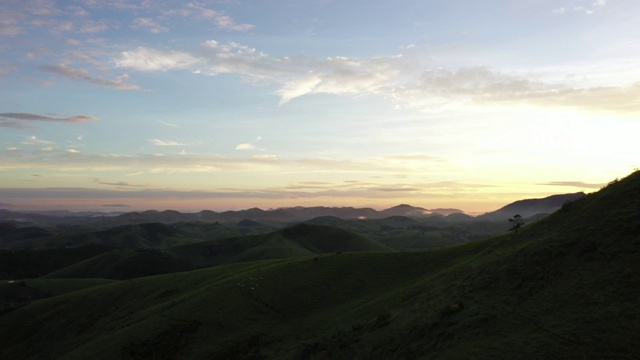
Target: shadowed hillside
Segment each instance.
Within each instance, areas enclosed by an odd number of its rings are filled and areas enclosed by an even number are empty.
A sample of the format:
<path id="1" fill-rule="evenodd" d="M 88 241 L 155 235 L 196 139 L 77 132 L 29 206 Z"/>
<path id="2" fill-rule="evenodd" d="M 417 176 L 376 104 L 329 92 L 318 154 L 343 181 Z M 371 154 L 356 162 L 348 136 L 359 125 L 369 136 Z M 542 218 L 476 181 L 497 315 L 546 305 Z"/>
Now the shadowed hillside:
<path id="1" fill-rule="evenodd" d="M 525 218 L 533 217 L 540 214 L 549 214 L 554 212 L 561 207 L 567 202 L 579 199 L 585 196 L 585 193 L 579 191 L 579 193 L 555 195 L 540 199 L 530 199 L 520 200 L 507 205 L 495 211 L 484 214 L 477 217 L 478 220 L 489 221 L 503 221 L 509 218 L 515 214 L 518 214 Z"/>
<path id="2" fill-rule="evenodd" d="M 564 205 L 561 210 L 543 220 L 525 227 L 519 233 L 428 252 L 334 254 L 228 265 L 196 271 L 143 278 L 100 286 L 36 301 L 0 317 L 0 328 L 13 329 L 0 339 L 5 359 L 44 357 L 74 359 L 155 359 L 277 359 L 460 359 L 465 358 L 500 359 L 522 358 L 561 359 L 636 359 L 640 345 L 640 223 L 640 171 L 595 193 Z M 295 238 L 309 228 L 292 228 L 281 236 L 303 247 Z"/>
<path id="3" fill-rule="evenodd" d="M 327 226 L 302 224 L 265 234 L 217 239 L 168 248 L 119 248 L 115 249 L 94 245 L 68 249 L 22 250 L 0 252 L 0 256 L 13 257 L 0 267 L 5 270 L 4 278 L 26 278 L 40 276 L 51 279 L 62 278 L 92 278 L 125 279 L 184 271 L 224 264 L 262 260 L 288 258 L 338 252 L 386 252 L 392 250 L 375 241 L 349 231 Z M 154 229 L 155 231 L 147 230 L 142 239 L 148 242 L 155 238 L 161 238 L 157 231 L 174 236 L 178 234 L 177 229 L 161 224 L 145 224 L 115 228 L 112 232 L 119 237 L 124 229 Z M 39 264 L 34 262 L 46 256 L 58 257 L 61 261 Z M 194 234 L 198 228 L 183 224 L 178 229 Z M 102 251 L 88 252 L 94 248 Z M 158 245 L 165 241 L 156 241 Z M 65 254 L 69 258 L 62 258 Z"/>
<path id="4" fill-rule="evenodd" d="M 323 225 L 300 224 L 295 226 L 271 232 L 266 234 L 232 238 L 219 239 L 201 243 L 172 248 L 169 252 L 176 257 L 192 263 L 196 267 L 206 267 L 223 264 L 261 260 L 287 258 L 337 252 L 384 252 L 392 250 L 375 241 L 350 231 Z"/>

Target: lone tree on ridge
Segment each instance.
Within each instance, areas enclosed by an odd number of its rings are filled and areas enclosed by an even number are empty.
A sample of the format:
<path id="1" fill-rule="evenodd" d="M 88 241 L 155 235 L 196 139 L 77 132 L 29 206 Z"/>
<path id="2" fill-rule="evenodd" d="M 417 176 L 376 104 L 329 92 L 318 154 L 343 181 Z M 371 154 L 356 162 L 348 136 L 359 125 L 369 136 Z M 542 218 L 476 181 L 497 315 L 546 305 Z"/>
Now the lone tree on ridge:
<path id="1" fill-rule="evenodd" d="M 519 229 L 520 228 L 525 225 L 525 222 L 523 218 L 518 214 L 517 214 L 513 216 L 514 217 L 507 220 L 511 223 L 512 227 L 508 230 L 510 231 L 514 231 L 515 234 L 517 234 Z"/>

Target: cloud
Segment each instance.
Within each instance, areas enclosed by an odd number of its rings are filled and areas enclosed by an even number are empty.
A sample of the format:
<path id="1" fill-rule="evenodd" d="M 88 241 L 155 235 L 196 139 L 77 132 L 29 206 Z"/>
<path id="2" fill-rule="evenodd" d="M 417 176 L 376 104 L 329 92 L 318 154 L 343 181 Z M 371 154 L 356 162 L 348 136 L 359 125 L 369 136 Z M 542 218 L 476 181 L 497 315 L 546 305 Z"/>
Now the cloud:
<path id="1" fill-rule="evenodd" d="M 68 6 L 67 9 L 73 16 L 77 18 L 80 17 L 85 17 L 90 15 L 90 13 L 85 9 L 79 6 Z"/>
<path id="2" fill-rule="evenodd" d="M 158 146 L 187 146 L 190 144 L 176 142 L 174 141 L 165 141 L 157 139 L 151 139 L 150 141 L 153 145 Z"/>
<path id="3" fill-rule="evenodd" d="M 33 15 L 44 16 L 50 16 L 58 14 L 59 10 L 55 6 L 55 2 L 51 0 L 32 0 L 30 1 L 26 1 L 26 12 Z"/>
<path id="4" fill-rule="evenodd" d="M 144 188 L 148 186 L 146 185 L 134 184 L 127 182 L 122 181 L 112 182 L 104 181 L 100 179 L 94 179 L 94 182 L 102 185 L 106 185 L 113 186 L 121 188 L 132 188 L 130 187 L 137 188 Z"/>
<path id="5" fill-rule="evenodd" d="M 135 18 L 131 26 L 134 30 L 135 29 L 145 30 L 151 33 L 157 34 L 169 31 L 168 28 L 162 26 L 154 20 L 150 18 Z"/>
<path id="6" fill-rule="evenodd" d="M 355 181 L 341 187 L 334 184 L 302 187 L 291 186 L 257 189 L 235 188 L 221 188 L 209 190 L 189 190 L 160 188 L 128 189 L 66 188 L 62 187 L 50 188 L 0 188 L 0 198 L 25 200 L 34 199 L 62 199 L 66 200 L 81 199 L 129 199 L 129 201 L 154 200 L 169 200 L 173 202 L 181 200 L 233 199 L 269 199 L 280 202 L 285 199 L 320 199 L 324 201 L 331 197 L 342 199 L 347 198 L 372 199 L 387 199 L 396 202 L 399 196 L 405 196 L 415 200 L 434 199 L 445 199 L 449 201 L 466 197 L 473 193 L 474 189 L 463 185 L 448 192 L 436 191 L 427 184 L 393 184 L 381 185 Z"/>
<path id="7" fill-rule="evenodd" d="M 182 154 L 96 154 L 81 152 L 72 154 L 63 149 L 53 147 L 50 151 L 44 152 L 35 148 L 12 150 L 6 148 L 0 151 L 0 169 L 30 169 L 34 171 L 47 170 L 65 171 L 70 170 L 97 171 L 116 170 L 131 174 L 142 172 L 149 173 L 195 173 L 199 172 L 242 171 L 262 172 L 281 171 L 306 173 L 313 172 L 343 173 L 357 172 L 381 174 L 388 173 L 396 174 L 400 173 L 408 174 L 422 171 L 422 167 L 429 165 L 435 170 L 446 170 L 451 171 L 460 168 L 456 163 L 440 161 L 429 163 L 425 162 L 419 167 L 399 161 L 376 157 L 367 159 L 353 160 L 314 157 L 300 158 L 282 158 L 272 155 L 261 155 L 238 157 L 227 157 L 218 155 Z M 31 136 L 22 145 L 42 145 L 51 146 L 56 144 Z"/>
<path id="8" fill-rule="evenodd" d="M 170 123 L 160 120 L 159 123 L 161 123 L 163 125 L 173 128 L 180 128 L 180 125 L 178 124 Z"/>
<path id="9" fill-rule="evenodd" d="M 237 145 L 235 149 L 238 150 L 251 150 L 255 148 L 256 147 L 252 144 L 248 143 L 245 143 Z"/>
<path id="10" fill-rule="evenodd" d="M 25 32 L 21 25 L 23 25 L 26 18 L 21 12 L 12 9 L 8 7 L 0 7 L 0 36 L 16 36 L 21 34 Z"/>
<path id="11" fill-rule="evenodd" d="M 0 120 L 0 127 L 3 127 L 17 129 L 32 129 L 35 127 L 23 123 L 11 121 L 4 121 Z"/>
<path id="12" fill-rule="evenodd" d="M 588 5 L 582 6 L 576 6 L 569 8 L 562 6 L 558 8 L 553 9 L 551 13 L 559 15 L 565 14 L 568 12 L 574 12 L 583 13 L 587 15 L 591 15 L 602 8 L 604 8 L 607 4 L 607 0 L 597 0 Z"/>
<path id="13" fill-rule="evenodd" d="M 173 11 L 176 13 L 186 16 L 195 17 L 201 19 L 210 20 L 214 22 L 218 28 L 236 31 L 247 31 L 253 29 L 256 25 L 248 24 L 237 24 L 235 20 L 231 17 L 215 10 L 210 9 L 193 2 L 188 4 L 180 11 Z"/>
<path id="14" fill-rule="evenodd" d="M 26 140 L 21 142 L 22 145 L 55 145 L 55 143 L 51 141 L 41 139 L 36 136 L 29 136 Z"/>
<path id="15" fill-rule="evenodd" d="M 236 146 L 235 150 L 252 150 L 256 148 L 255 144 L 262 140 L 262 138 L 261 136 L 257 136 L 256 140 L 254 142 L 250 143 L 242 143 Z"/>
<path id="16" fill-rule="evenodd" d="M 579 181 L 552 181 L 554 182 L 542 183 L 537 185 L 559 186 L 564 186 L 582 188 L 601 188 L 605 185 L 607 185 L 605 183 L 597 184 L 590 183 L 586 183 Z"/>
<path id="17" fill-rule="evenodd" d="M 192 52 L 141 47 L 131 51 L 122 52 L 114 62 L 119 67 L 142 71 L 163 71 L 182 70 L 204 75 L 235 74 L 247 80 L 251 85 L 276 84 L 281 106 L 301 96 L 316 94 L 328 94 L 344 96 L 355 96 L 370 95 L 391 99 L 401 106 L 426 110 L 437 109 L 450 105 L 481 106 L 489 104 L 496 105 L 524 104 L 546 107 L 564 107 L 592 111 L 605 111 L 640 116 L 640 104 L 636 101 L 640 83 L 621 85 L 579 87 L 559 81 L 547 82 L 528 78 L 527 74 L 503 73 L 484 66 L 461 67 L 456 69 L 449 69 L 435 66 L 415 65 L 422 60 L 414 55 L 415 49 L 409 48 L 397 55 L 372 58 L 329 57 L 324 59 L 315 59 L 307 56 L 287 57 L 272 57 L 253 48 L 233 42 L 223 44 L 210 39 Z"/>
<path id="18" fill-rule="evenodd" d="M 28 113 L 0 113 L 0 126 L 21 129 L 34 128 L 27 123 L 30 122 L 36 121 L 45 122 L 51 122 L 74 123 L 82 123 L 90 121 L 96 121 L 100 119 L 98 117 L 86 115 L 66 116 L 59 116 L 55 117 L 51 116 L 46 116 Z"/>
<path id="19" fill-rule="evenodd" d="M 130 206 L 125 204 L 103 204 L 102 207 L 106 207 L 121 208 L 130 208 Z"/>
<path id="20" fill-rule="evenodd" d="M 63 64 L 53 66 L 47 65 L 40 67 L 44 71 L 54 73 L 72 80 L 89 82 L 101 86 L 110 87 L 122 90 L 140 90 L 140 86 L 125 83 L 125 81 L 129 76 L 125 74 L 113 80 L 105 79 L 101 77 L 96 77 L 90 76 L 88 71 L 85 69 L 76 69 Z"/>
<path id="21" fill-rule="evenodd" d="M 375 187 L 369 188 L 369 190 L 383 192 L 417 192 L 422 190 L 424 190 L 416 187 L 410 187 L 406 186 L 402 185 L 404 186 L 394 187 Z"/>
<path id="22" fill-rule="evenodd" d="M 160 50 L 141 47 L 132 51 L 125 51 L 120 54 L 120 58 L 115 60 L 116 67 L 120 67 L 129 68 L 140 71 L 156 71 L 179 70 L 189 70 L 196 71 L 201 60 L 196 57 L 184 52 L 169 50 Z"/>
<path id="23" fill-rule="evenodd" d="M 3 64 L 0 63 L 0 77 L 3 76 L 7 75 L 12 72 L 18 69 L 17 68 L 16 66 Z M 2 49 L 2 47 L 0 47 L 0 52 Z"/>

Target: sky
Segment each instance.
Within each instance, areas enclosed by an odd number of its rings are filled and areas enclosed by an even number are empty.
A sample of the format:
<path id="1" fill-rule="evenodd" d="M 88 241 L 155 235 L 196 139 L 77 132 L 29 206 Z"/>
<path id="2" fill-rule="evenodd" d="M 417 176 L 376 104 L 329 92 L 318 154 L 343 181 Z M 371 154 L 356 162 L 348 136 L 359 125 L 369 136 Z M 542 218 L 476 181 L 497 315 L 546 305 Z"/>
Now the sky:
<path id="1" fill-rule="evenodd" d="M 403 203 L 426 208 L 457 208 L 473 214 L 492 211 L 516 200 L 583 191 L 592 193 L 614 179 L 626 176 L 640 166 L 640 2 L 636 0 L 259 0 L 141 0 L 1 0 L 0 5 L 0 207 L 12 210 L 51 209 L 118 211 L 173 209 L 187 211 L 306 206 L 349 206 L 381 209 Z"/>

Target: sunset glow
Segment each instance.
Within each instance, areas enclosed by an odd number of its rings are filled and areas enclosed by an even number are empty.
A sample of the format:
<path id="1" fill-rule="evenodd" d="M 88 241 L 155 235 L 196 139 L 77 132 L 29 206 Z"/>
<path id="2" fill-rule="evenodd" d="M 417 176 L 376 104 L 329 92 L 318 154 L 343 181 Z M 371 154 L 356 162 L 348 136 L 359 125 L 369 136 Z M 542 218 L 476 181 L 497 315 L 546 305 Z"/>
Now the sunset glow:
<path id="1" fill-rule="evenodd" d="M 491 211 L 515 200 L 581 191 L 591 192 L 640 166 L 640 4 L 637 0 L 385 1 L 243 1 L 11 0 L 0 3 L 0 208 L 123 211 L 168 208 L 186 211 L 305 206 L 344 206 L 384 208 L 403 203 L 426 208 L 453 207 L 472 213 Z"/>

